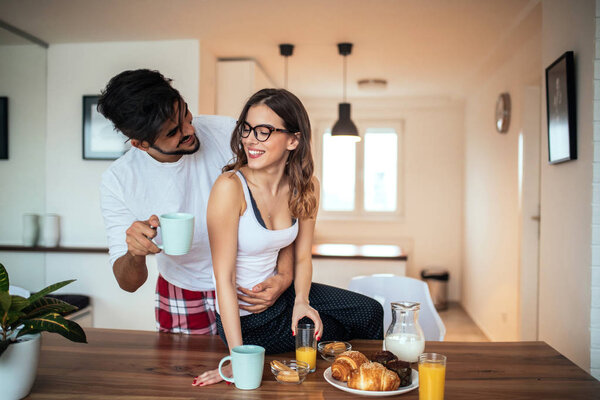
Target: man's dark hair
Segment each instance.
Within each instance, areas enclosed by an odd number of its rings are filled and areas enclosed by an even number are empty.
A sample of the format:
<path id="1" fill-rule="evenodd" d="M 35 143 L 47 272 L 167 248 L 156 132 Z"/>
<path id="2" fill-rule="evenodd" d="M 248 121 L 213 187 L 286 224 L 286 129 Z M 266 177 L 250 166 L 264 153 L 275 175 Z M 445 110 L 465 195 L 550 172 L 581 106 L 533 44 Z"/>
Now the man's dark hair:
<path id="1" fill-rule="evenodd" d="M 161 129 L 166 121 L 173 118 L 176 105 L 179 105 L 180 113 L 186 111 L 186 106 L 179 92 L 171 86 L 171 79 L 166 78 L 159 72 L 146 69 L 123 71 L 110 80 L 102 93 L 98 103 L 97 110 L 113 123 L 115 127 L 129 138 L 147 142 L 152 145 Z"/>

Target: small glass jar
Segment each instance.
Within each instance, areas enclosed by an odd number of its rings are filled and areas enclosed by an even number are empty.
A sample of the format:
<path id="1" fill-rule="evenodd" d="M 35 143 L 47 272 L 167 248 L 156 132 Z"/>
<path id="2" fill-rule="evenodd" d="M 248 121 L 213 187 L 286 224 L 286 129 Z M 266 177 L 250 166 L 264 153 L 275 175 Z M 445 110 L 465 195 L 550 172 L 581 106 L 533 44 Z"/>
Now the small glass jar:
<path id="1" fill-rule="evenodd" d="M 385 335 L 384 344 L 384 348 L 397 356 L 399 360 L 410 362 L 417 362 L 419 357 L 424 352 L 425 342 L 424 334 L 418 320 L 418 316 L 420 308 L 420 303 L 416 302 L 391 302 L 392 316 L 392 321 Z"/>

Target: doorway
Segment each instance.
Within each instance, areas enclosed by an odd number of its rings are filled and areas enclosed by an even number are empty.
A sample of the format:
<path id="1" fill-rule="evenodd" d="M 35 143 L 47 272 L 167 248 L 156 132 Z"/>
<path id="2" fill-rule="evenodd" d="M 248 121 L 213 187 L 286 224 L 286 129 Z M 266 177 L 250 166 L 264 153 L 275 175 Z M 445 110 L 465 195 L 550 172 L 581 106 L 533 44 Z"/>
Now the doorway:
<path id="1" fill-rule="evenodd" d="M 521 112 L 522 120 L 522 129 L 519 139 L 519 199 L 520 211 L 519 215 L 520 241 L 520 263 L 519 336 L 520 340 L 538 340 L 539 245 L 540 213 L 540 192 L 541 100 L 541 91 L 539 86 L 528 86 L 523 89 L 523 100 Z"/>

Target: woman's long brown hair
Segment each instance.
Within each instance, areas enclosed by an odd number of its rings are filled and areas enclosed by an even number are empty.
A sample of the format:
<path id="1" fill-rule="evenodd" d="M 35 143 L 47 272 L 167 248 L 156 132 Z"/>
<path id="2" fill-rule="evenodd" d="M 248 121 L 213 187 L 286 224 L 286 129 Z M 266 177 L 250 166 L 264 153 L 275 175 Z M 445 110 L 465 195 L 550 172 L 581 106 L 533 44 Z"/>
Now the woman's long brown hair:
<path id="1" fill-rule="evenodd" d="M 295 218 L 305 219 L 315 217 L 317 212 L 317 202 L 313 180 L 314 165 L 311 148 L 311 127 L 307 112 L 298 98 L 290 92 L 284 89 L 262 89 L 250 97 L 243 109 L 239 117 L 232 135 L 230 145 L 235 156 L 234 161 L 223 168 L 223 172 L 232 170 L 237 171 L 248 162 L 241 140 L 240 132 L 246 120 L 249 109 L 253 106 L 263 104 L 267 106 L 277 114 L 284 122 L 284 128 L 292 132 L 299 132 L 298 139 L 299 143 L 297 147 L 289 153 L 284 172 L 289 180 L 290 197 L 288 203 L 291 215 Z"/>

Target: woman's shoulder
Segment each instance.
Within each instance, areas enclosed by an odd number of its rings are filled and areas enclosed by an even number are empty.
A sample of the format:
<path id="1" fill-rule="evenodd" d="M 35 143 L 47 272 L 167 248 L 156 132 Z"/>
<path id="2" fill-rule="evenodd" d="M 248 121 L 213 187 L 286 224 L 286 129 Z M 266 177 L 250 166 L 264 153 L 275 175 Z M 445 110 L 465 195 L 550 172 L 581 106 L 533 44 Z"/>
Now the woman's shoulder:
<path id="1" fill-rule="evenodd" d="M 239 205 L 242 214 L 245 209 L 245 203 L 242 185 L 239 178 L 234 171 L 227 171 L 220 175 L 215 182 L 211 190 L 209 203 L 214 207 L 222 209 L 232 209 L 232 207 L 237 209 Z"/>
<path id="2" fill-rule="evenodd" d="M 228 191 L 242 191 L 241 181 L 235 171 L 225 171 L 218 177 L 213 186 L 213 190 L 218 189 Z"/>

